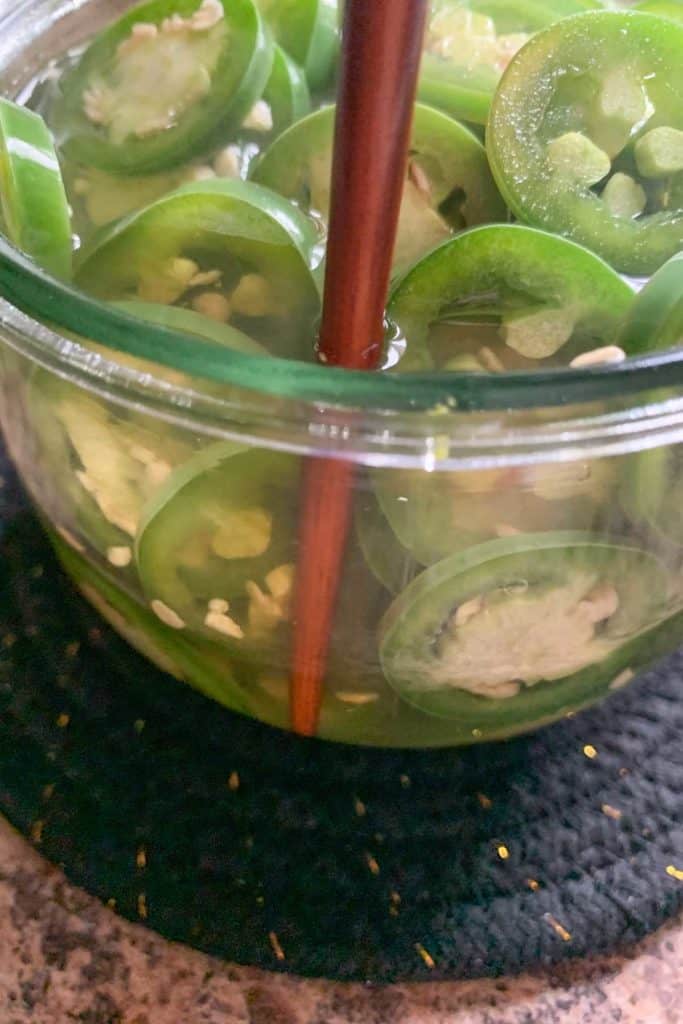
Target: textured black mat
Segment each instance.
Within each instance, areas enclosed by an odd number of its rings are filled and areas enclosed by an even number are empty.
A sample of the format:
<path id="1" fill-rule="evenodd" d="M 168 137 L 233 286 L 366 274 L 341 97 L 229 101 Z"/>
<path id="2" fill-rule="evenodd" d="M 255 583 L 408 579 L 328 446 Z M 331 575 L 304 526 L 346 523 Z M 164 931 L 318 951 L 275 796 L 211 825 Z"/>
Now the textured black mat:
<path id="1" fill-rule="evenodd" d="M 4 463 L 0 501 L 0 807 L 73 881 L 166 936 L 235 961 L 311 975 L 376 980 L 458 978 L 515 971 L 573 956 L 610 951 L 653 930 L 683 906 L 683 655 L 594 711 L 521 741 L 460 752 L 373 752 L 297 740 L 234 716 L 150 667 L 126 647 L 70 589 Z"/>

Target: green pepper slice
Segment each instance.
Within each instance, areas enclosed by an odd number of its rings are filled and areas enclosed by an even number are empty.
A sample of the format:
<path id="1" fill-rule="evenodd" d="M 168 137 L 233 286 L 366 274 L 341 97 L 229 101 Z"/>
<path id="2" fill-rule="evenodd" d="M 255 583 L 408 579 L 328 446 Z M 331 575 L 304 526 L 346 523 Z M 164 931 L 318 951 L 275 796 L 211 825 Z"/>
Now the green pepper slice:
<path id="1" fill-rule="evenodd" d="M 656 15 L 678 21 L 683 21 L 683 3 L 679 0 L 645 0 L 643 2 L 636 4 L 634 9 L 640 11 Z"/>
<path id="2" fill-rule="evenodd" d="M 627 461 L 621 493 L 622 501 L 627 512 L 636 522 L 644 524 L 661 537 L 683 548 L 683 484 L 681 480 L 682 451 L 680 445 L 671 444 L 635 453 Z M 622 328 L 620 344 L 630 345 L 635 353 L 670 348 L 683 343 L 683 252 L 665 263 L 639 293 Z"/>
<path id="3" fill-rule="evenodd" d="M 121 176 L 108 174 L 91 167 L 70 164 L 64 162 L 65 183 L 69 202 L 73 212 L 73 226 L 80 239 L 82 246 L 87 246 L 97 230 L 146 206 L 184 184 L 186 168 L 181 168 L 166 172 L 141 176 Z"/>
<path id="4" fill-rule="evenodd" d="M 269 107 L 272 120 L 271 138 L 278 136 L 292 124 L 307 115 L 311 109 L 311 98 L 306 76 L 302 70 L 280 46 L 276 45 L 271 75 L 263 95 L 263 100 Z"/>
<path id="5" fill-rule="evenodd" d="M 163 484 L 173 469 L 181 465 L 193 455 L 194 447 L 186 435 L 169 427 L 158 436 L 151 434 L 147 422 L 134 416 L 124 417 L 71 388 L 65 390 L 57 408 L 58 424 L 51 434 L 51 442 L 62 463 L 71 469 L 67 491 L 70 495 L 76 523 L 93 548 L 111 564 L 116 564 L 111 548 L 120 548 L 118 556 L 126 559 L 144 506 Z M 229 350 L 256 356 L 267 356 L 267 350 L 238 330 L 187 309 L 137 301 L 112 303 L 133 317 L 224 346 Z M 160 375 L 159 367 L 147 361 L 111 351 L 99 344 L 75 338 L 91 350 L 125 365 L 138 373 Z M 164 369 L 161 377 L 175 388 L 193 389 L 192 379 L 176 371 Z"/>
<path id="6" fill-rule="evenodd" d="M 497 537 L 504 538 L 522 533 L 586 529 L 609 529 L 612 516 L 612 499 L 617 486 L 618 472 L 612 460 L 583 460 L 568 463 L 532 465 L 518 468 L 426 473 L 419 470 L 373 470 L 372 479 L 379 507 L 404 551 L 403 563 L 408 553 L 422 566 L 430 565 L 448 556 Z M 374 536 L 365 535 L 363 549 L 370 565 L 385 564 L 377 549 L 383 542 L 378 523 Z M 393 565 L 402 565 L 401 560 L 394 555 Z M 384 546 L 390 544 L 385 535 Z"/>
<path id="7" fill-rule="evenodd" d="M 443 113 L 418 104 L 415 111 L 410 160 L 405 187 L 394 260 L 397 267 L 407 266 L 424 253 L 452 235 L 453 231 L 490 220 L 505 219 L 505 208 L 492 180 L 483 147 L 470 131 Z M 335 107 L 325 107 L 295 124 L 270 146 L 252 169 L 251 178 L 294 200 L 303 210 L 317 214 L 325 224 L 329 208 Z"/>
<path id="8" fill-rule="evenodd" d="M 492 105 L 487 134 L 487 147 L 494 176 L 513 213 L 525 222 L 565 235 L 591 248 L 624 273 L 647 276 L 683 247 L 683 81 L 683 25 L 640 12 L 600 11 L 570 17 L 537 34 L 511 62 L 499 86 Z"/>
<path id="9" fill-rule="evenodd" d="M 567 239 L 520 225 L 487 225 L 464 232 L 422 258 L 395 286 L 387 311 L 405 342 L 405 351 L 397 365 L 400 371 L 437 367 L 442 369 L 492 371 L 534 368 L 539 365 L 566 365 L 589 351 L 610 346 L 633 297 L 632 288 L 599 257 Z"/>
<path id="10" fill-rule="evenodd" d="M 634 353 L 671 348 L 683 343 L 683 251 L 665 263 L 651 278 L 634 299 L 617 340 L 618 344 L 630 353 Z"/>
<path id="11" fill-rule="evenodd" d="M 304 69 L 311 89 L 318 90 L 325 88 L 331 79 L 339 47 L 339 36 L 337 0 L 256 0 L 257 5 L 279 44 Z"/>
<path id="12" fill-rule="evenodd" d="M 77 272 L 77 283 L 85 290 L 103 299 L 136 299 L 170 305 L 180 304 L 233 327 L 269 347 L 276 341 L 279 355 L 312 359 L 315 321 L 319 313 L 319 293 L 309 265 L 317 235 L 313 226 L 292 204 L 268 190 L 238 180 L 216 179 L 186 185 L 100 233 L 83 252 Z"/>
<path id="13" fill-rule="evenodd" d="M 30 430 L 35 431 L 37 447 L 34 462 L 41 468 L 46 488 L 41 480 L 32 481 L 34 492 L 78 549 L 82 542 L 110 565 L 126 569 L 132 564 L 132 540 L 136 532 L 142 508 L 165 481 L 172 469 L 190 459 L 195 447 L 186 434 L 169 427 L 165 431 L 152 430 L 145 417 L 125 413 L 38 368 L 31 377 L 28 393 Z M 265 349 L 237 330 L 189 310 L 141 302 L 121 302 L 114 305 L 131 316 L 222 345 L 228 349 L 254 355 L 268 355 Z M 106 358 L 113 358 L 140 374 L 159 373 L 158 367 L 144 360 L 112 352 L 105 347 L 74 335 L 74 340 Z M 192 389 L 193 380 L 178 372 L 166 369 L 161 377 L 176 388 Z M 53 478 L 61 481 L 56 493 L 50 491 Z"/>
<path id="14" fill-rule="evenodd" d="M 394 594 L 399 594 L 420 570 L 421 566 L 409 552 L 410 545 L 403 546 L 398 539 L 399 532 L 388 529 L 387 519 L 374 491 L 369 487 L 359 492 L 354 509 L 354 523 L 358 543 L 366 563 L 373 574 L 387 590 Z"/>
<path id="15" fill-rule="evenodd" d="M 37 369 L 31 379 L 28 395 L 31 421 L 49 478 L 59 475 L 62 526 L 69 532 L 83 537 L 93 549 L 112 565 L 126 569 L 132 562 L 132 544 L 144 505 L 160 487 L 175 467 L 187 461 L 193 451 L 192 443 L 186 435 L 170 427 L 162 432 L 145 418 L 134 413 L 127 414 L 46 371 Z"/>
<path id="16" fill-rule="evenodd" d="M 271 74 L 261 99 L 256 102 L 243 122 L 238 133 L 238 144 L 228 147 L 238 158 L 241 176 L 247 176 L 243 171 L 269 143 L 297 120 L 307 115 L 311 109 L 311 97 L 306 77 L 303 71 L 279 45 L 275 44 Z"/>
<path id="17" fill-rule="evenodd" d="M 234 351 L 252 355 L 267 356 L 267 350 L 246 335 L 227 324 L 219 323 L 207 317 L 188 309 L 138 301 L 122 302 L 113 303 L 124 312 L 136 317 L 176 331 L 212 341 Z"/>
<path id="18" fill-rule="evenodd" d="M 68 279 L 71 275 L 72 255 L 72 241 L 69 208 L 52 136 L 39 115 L 0 97 L 0 200 L 5 228 L 10 241 L 56 277 Z"/>
<path id="19" fill-rule="evenodd" d="M 300 461 L 294 456 L 246 448 L 238 444 L 222 443 L 205 450 L 174 473 L 144 511 L 136 543 L 136 561 L 143 587 L 153 609 L 163 620 L 179 629 L 188 627 L 241 650 L 256 646 L 265 653 L 269 646 L 281 650 L 281 627 L 287 622 L 293 580 L 296 540 L 295 500 Z"/>
<path id="20" fill-rule="evenodd" d="M 628 515 L 637 523 L 645 526 L 659 538 L 674 544 L 679 548 L 683 548 L 683 484 L 681 480 L 681 467 L 683 463 L 683 453 L 680 445 L 663 445 L 655 449 L 643 451 L 632 456 L 625 466 L 621 491 L 622 504 Z"/>
<path id="21" fill-rule="evenodd" d="M 65 75 L 52 114 L 61 148 L 68 159 L 120 174 L 146 173 L 178 165 L 218 144 L 237 128 L 263 92 L 271 70 L 272 45 L 252 0 L 153 0 L 132 8 L 94 39 L 73 70 Z"/>
<path id="22" fill-rule="evenodd" d="M 248 701 L 234 675 L 233 669 L 224 649 L 210 643 L 201 637 L 188 638 L 160 622 L 158 618 L 122 587 L 120 578 L 115 580 L 95 568 L 54 533 L 48 530 L 51 542 L 63 566 L 85 598 L 116 631 L 136 650 L 163 671 L 192 686 L 206 696 L 233 710 L 243 713 L 248 713 Z"/>
<path id="23" fill-rule="evenodd" d="M 623 358 L 624 352 L 613 343 L 634 295 L 622 278 L 594 254 L 562 238 L 518 225 L 493 225 L 472 229 L 445 243 L 409 270 L 393 291 L 388 311 L 406 348 L 397 369 L 417 369 L 435 366 L 456 371 L 501 372 L 544 365 L 566 365 L 577 360 Z M 420 473 L 414 471 L 375 470 L 373 481 L 379 504 L 401 545 L 425 566 L 460 550 L 496 537 L 523 532 L 607 526 L 615 477 L 614 466 L 605 460 L 581 461 L 565 465 L 528 467 L 522 470 Z"/>
<path id="24" fill-rule="evenodd" d="M 564 706 L 569 711 L 621 682 L 613 671 L 624 647 L 667 616 L 669 577 L 662 563 L 645 551 L 586 533 L 555 533 L 493 541 L 447 559 L 425 571 L 396 600 L 387 613 L 381 629 L 380 644 L 382 667 L 389 682 L 405 700 L 433 715 L 457 719 L 482 731 L 530 726 Z"/>
<path id="25" fill-rule="evenodd" d="M 448 745 L 458 740 L 459 731 L 452 722 L 429 718 L 400 699 L 384 678 L 377 657 L 376 629 L 386 605 L 386 591 L 371 576 L 353 541 L 347 550 L 331 639 L 322 697 L 318 737 L 332 741 L 386 747 L 416 747 Z M 237 677 L 248 694 L 251 712 L 270 724 L 283 728 L 290 728 L 289 678 L 287 651 L 284 647 L 279 657 L 264 663 L 262 647 L 250 661 L 239 662 L 233 657 Z"/>
<path id="26" fill-rule="evenodd" d="M 125 569 L 132 565 L 132 541 L 136 533 L 142 509 L 175 467 L 183 464 L 194 454 L 193 444 L 181 431 L 152 429 L 143 417 L 127 414 L 38 368 L 31 376 L 27 394 L 30 428 L 35 434 L 37 447 L 32 461 L 42 469 L 42 478 L 32 482 L 32 489 L 77 550 L 83 541 L 110 566 Z M 252 355 L 267 355 L 267 351 L 245 335 L 226 324 L 220 324 L 191 310 L 139 302 L 116 302 L 117 307 L 132 316 Z M 115 359 L 139 373 L 158 372 L 158 368 L 142 360 L 116 353 Z M 166 370 L 163 378 L 176 387 L 191 388 L 193 382 L 183 374 Z M 105 347 L 74 336 L 75 340 L 108 359 L 113 355 Z M 52 478 L 60 479 L 57 493 L 49 493 Z"/>
<path id="27" fill-rule="evenodd" d="M 428 25 L 418 95 L 423 102 L 436 107 L 459 119 L 485 125 L 495 88 L 507 64 L 533 33 L 552 24 L 560 18 L 598 5 L 580 0 L 567 0 L 559 4 L 521 0 L 511 4 L 508 0 L 434 0 Z"/>

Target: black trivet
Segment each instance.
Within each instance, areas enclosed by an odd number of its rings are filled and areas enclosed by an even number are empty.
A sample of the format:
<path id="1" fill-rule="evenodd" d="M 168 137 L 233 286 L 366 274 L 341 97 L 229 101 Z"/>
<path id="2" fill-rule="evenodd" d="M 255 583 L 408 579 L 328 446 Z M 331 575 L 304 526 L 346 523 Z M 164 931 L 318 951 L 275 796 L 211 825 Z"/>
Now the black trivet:
<path id="1" fill-rule="evenodd" d="M 338 979 L 402 980 L 459 978 L 506 973 L 575 956 L 609 952 L 652 931 L 683 906 L 683 654 L 597 709 L 523 740 L 462 751 L 395 752 L 360 750 L 293 738 L 233 715 L 148 665 L 111 632 L 71 590 L 5 464 L 0 466 L 0 694 L 0 807 L 74 882 L 166 936 L 237 962 Z"/>

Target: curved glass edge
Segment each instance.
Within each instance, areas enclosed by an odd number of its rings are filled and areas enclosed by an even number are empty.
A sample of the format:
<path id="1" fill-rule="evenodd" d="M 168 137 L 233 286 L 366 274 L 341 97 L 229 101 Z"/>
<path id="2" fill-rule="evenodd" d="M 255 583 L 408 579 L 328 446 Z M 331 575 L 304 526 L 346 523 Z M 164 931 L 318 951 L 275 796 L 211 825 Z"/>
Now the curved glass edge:
<path id="1" fill-rule="evenodd" d="M 185 386 L 170 383 L 159 376 L 127 366 L 61 335 L 0 299 L 0 342 L 35 364 L 114 405 L 145 414 L 208 437 L 256 445 L 293 453 L 342 459 L 373 467 L 413 468 L 431 471 L 495 468 L 613 456 L 683 441 L 683 396 L 660 393 L 643 395 L 639 404 L 618 396 L 607 406 L 584 403 L 555 410 L 508 410 L 498 414 L 447 408 L 401 411 L 351 409 L 347 406 L 274 398 L 266 391 L 229 386 L 218 397 Z"/>
<path id="2" fill-rule="evenodd" d="M 329 404 L 346 409 L 401 412 L 439 410 L 467 412 L 536 409 L 585 403 L 683 384 L 683 351 L 669 350 L 631 358 L 620 364 L 580 369 L 558 369 L 528 373 L 514 372 L 503 375 L 443 373 L 368 373 L 274 357 L 264 358 L 226 351 L 224 347 L 211 342 L 201 342 L 167 328 L 144 322 L 95 300 L 50 276 L 0 237 L 0 293 L 10 303 L 31 317 L 77 334 L 114 350 L 198 378 L 286 399 Z"/>

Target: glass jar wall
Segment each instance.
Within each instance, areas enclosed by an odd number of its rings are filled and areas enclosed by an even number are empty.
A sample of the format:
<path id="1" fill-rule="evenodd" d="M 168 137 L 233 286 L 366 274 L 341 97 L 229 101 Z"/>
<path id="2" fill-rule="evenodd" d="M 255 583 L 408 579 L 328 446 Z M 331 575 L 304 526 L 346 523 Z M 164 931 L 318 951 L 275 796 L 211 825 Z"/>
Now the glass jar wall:
<path id="1" fill-rule="evenodd" d="M 436 10 L 428 36 L 417 129 L 421 133 L 407 188 L 384 374 L 349 373 L 316 365 L 308 326 L 318 315 L 329 150 L 330 108 L 300 118 L 269 146 L 247 186 L 267 190 L 261 206 L 239 176 L 223 186 L 216 159 L 230 159 L 224 146 L 179 168 L 99 167 L 89 133 L 71 132 L 62 160 L 83 256 L 74 285 L 46 274 L 5 242 L 0 243 L 1 341 L 0 418 L 6 442 L 64 567 L 82 593 L 127 640 L 160 666 L 229 708 L 286 729 L 291 719 L 289 681 L 296 568 L 309 554 L 298 544 L 302 475 L 307 459 L 333 458 L 353 463 L 353 513 L 323 690 L 319 736 L 341 742 L 387 746 L 439 746 L 506 737 L 560 718 L 620 689 L 683 638 L 682 401 L 683 361 L 677 351 L 649 344 L 662 304 L 649 302 L 634 320 L 632 274 L 649 275 L 672 254 L 662 249 L 651 264 L 625 265 L 618 237 L 606 263 L 587 237 L 568 242 L 552 224 L 507 224 L 506 202 L 517 214 L 524 201 L 492 176 L 478 133 L 498 84 L 472 68 L 456 88 L 454 29 Z M 77 5 L 29 0 L 1 16 L 0 67 L 3 93 L 50 106 L 51 60 L 72 51 L 133 5 L 92 0 Z M 199 207 L 257 225 L 262 247 L 238 253 L 248 272 L 230 276 L 240 231 L 217 229 L 193 249 L 177 225 L 196 227 Z M 300 54 L 312 96 L 331 97 L 334 47 Z M 503 17 L 488 44 L 517 50 L 537 30 L 563 24 L 544 6 L 547 23 L 519 27 Z M 162 260 L 194 278 L 147 272 L 147 247 L 169 243 Z M 490 34 L 490 13 L 480 23 L 457 8 L 458 32 Z M 438 177 L 464 145 L 468 155 L 457 181 Z M 628 337 L 619 361 L 585 358 Z M 231 157 L 248 161 L 259 147 L 251 135 Z M 285 251 L 279 263 L 266 254 L 265 237 Z M 221 304 L 237 311 L 229 321 L 208 314 Z"/>

